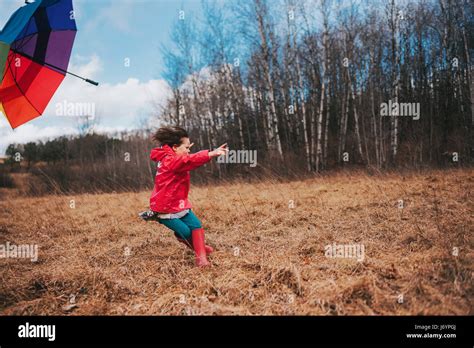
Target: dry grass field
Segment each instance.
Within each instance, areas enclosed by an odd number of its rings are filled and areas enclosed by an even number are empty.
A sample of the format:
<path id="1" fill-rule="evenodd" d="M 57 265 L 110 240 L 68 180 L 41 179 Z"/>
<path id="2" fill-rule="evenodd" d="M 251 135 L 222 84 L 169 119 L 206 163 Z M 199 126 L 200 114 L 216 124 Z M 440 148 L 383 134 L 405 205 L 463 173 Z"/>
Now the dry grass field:
<path id="1" fill-rule="evenodd" d="M 172 232 L 156 222 L 144 222 L 137 217 L 138 212 L 146 209 L 150 192 L 45 196 L 36 198 L 18 196 L 11 190 L 2 190 L 0 198 L 0 244 L 38 244 L 38 262 L 16 258 L 0 258 L 0 315 L 332 315 L 450 315 L 473 314 L 474 285 L 473 280 L 473 209 L 474 169 L 453 170 L 419 174 L 367 176 L 363 174 L 342 174 L 286 183 L 268 181 L 254 184 L 232 184 L 209 187 L 192 187 L 190 200 L 207 233 L 207 242 L 217 250 L 210 257 L 213 266 L 206 269 L 195 268 L 193 253 L 174 239 Z M 325 256 L 325 246 L 335 244 L 363 244 L 365 253 L 362 262 L 352 258 L 333 258 Z"/>

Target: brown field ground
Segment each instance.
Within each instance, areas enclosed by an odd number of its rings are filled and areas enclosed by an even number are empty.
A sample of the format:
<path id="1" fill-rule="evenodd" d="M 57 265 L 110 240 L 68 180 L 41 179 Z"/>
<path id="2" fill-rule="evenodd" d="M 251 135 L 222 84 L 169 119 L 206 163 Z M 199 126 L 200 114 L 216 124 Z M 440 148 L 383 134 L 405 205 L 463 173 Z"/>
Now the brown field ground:
<path id="1" fill-rule="evenodd" d="M 474 169 L 459 169 L 418 174 L 369 176 L 362 174 L 342 174 L 286 183 L 271 182 L 234 184 L 192 188 L 190 197 L 195 211 L 207 232 L 207 242 L 217 250 L 210 257 L 213 266 L 206 269 L 195 268 L 192 252 L 176 241 L 170 231 L 158 223 L 141 221 L 136 214 L 147 207 L 150 192 L 45 196 L 35 198 L 16 195 L 13 190 L 3 190 L 0 197 L 0 244 L 38 244 L 39 260 L 0 258 L 0 315 L 295 315 L 450 315 L 473 314 L 474 287 L 473 282 L 473 198 Z M 325 245 L 334 244 L 364 244 L 366 256 L 362 262 L 348 258 L 330 258 L 325 256 Z"/>

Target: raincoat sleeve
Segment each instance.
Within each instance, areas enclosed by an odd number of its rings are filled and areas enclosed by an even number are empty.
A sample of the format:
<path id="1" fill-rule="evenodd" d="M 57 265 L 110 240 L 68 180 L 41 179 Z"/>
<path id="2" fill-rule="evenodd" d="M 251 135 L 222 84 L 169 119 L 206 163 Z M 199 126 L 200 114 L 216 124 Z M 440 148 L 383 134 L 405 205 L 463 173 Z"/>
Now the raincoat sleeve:
<path id="1" fill-rule="evenodd" d="M 211 159 L 209 155 L 209 150 L 204 150 L 198 152 L 194 154 L 182 156 L 173 156 L 170 163 L 168 164 L 170 169 L 177 172 L 185 171 L 189 171 L 197 168 L 209 162 Z"/>

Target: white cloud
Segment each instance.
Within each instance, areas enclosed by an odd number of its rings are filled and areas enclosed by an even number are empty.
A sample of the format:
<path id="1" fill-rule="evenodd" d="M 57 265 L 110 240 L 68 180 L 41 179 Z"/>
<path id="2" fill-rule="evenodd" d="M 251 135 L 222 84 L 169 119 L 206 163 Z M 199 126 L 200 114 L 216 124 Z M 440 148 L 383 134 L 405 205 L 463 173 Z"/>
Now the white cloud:
<path id="1" fill-rule="evenodd" d="M 90 56 L 92 57 L 87 57 L 79 55 L 75 55 L 69 65 L 67 69 L 80 76 L 95 76 L 103 70 L 103 66 L 100 58 L 96 55 Z"/>
<path id="2" fill-rule="evenodd" d="M 0 154 L 4 154 L 6 149 L 9 144 L 18 143 L 26 143 L 32 141 L 45 140 L 65 135 L 77 134 L 78 130 L 71 127 L 49 126 L 45 127 L 41 127 L 31 124 L 26 124 L 14 130 L 11 130 L 7 120 L 2 116 L 0 120 Z"/>
<path id="3" fill-rule="evenodd" d="M 168 84 L 163 80 L 151 80 L 143 82 L 135 78 L 129 78 L 125 81 L 116 84 L 102 83 L 97 87 L 87 83 L 75 77 L 69 76 L 64 81 L 50 103 L 44 114 L 53 116 L 56 115 L 56 108 L 58 104 L 71 103 L 90 103 L 94 104 L 96 114 L 104 124 L 112 126 L 119 125 L 126 127 L 131 127 L 135 126 L 138 119 L 148 117 L 157 110 L 154 110 L 155 105 L 161 105 L 171 94 Z M 103 65 L 99 57 L 93 56 L 85 62 L 84 57 L 75 57 L 75 61 L 84 62 L 83 64 L 71 64 L 69 70 L 76 72 L 78 75 L 93 79 L 102 71 Z"/>
<path id="4" fill-rule="evenodd" d="M 40 127 L 34 124 L 29 123 L 21 126 L 14 130 L 8 129 L 9 125 L 6 119 L 3 116 L 0 120 L 0 155 L 3 155 L 9 144 L 22 144 L 34 141 L 45 141 L 63 136 L 79 135 L 79 128 L 77 123 L 76 127 L 70 126 L 52 126 Z M 120 126 L 112 127 L 105 126 L 98 124 L 93 127 L 95 133 L 105 134 L 103 133 L 114 134 L 127 131 L 127 127 Z"/>

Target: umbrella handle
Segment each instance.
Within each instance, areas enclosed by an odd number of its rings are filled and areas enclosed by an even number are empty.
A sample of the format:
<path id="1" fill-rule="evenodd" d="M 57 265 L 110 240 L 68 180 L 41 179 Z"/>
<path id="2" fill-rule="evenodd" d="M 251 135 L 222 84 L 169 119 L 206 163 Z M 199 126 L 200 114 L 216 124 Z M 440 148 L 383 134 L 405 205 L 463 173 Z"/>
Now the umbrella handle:
<path id="1" fill-rule="evenodd" d="M 99 83 L 89 79 L 85 79 L 85 81 L 93 85 L 98 86 L 99 84 Z"/>

